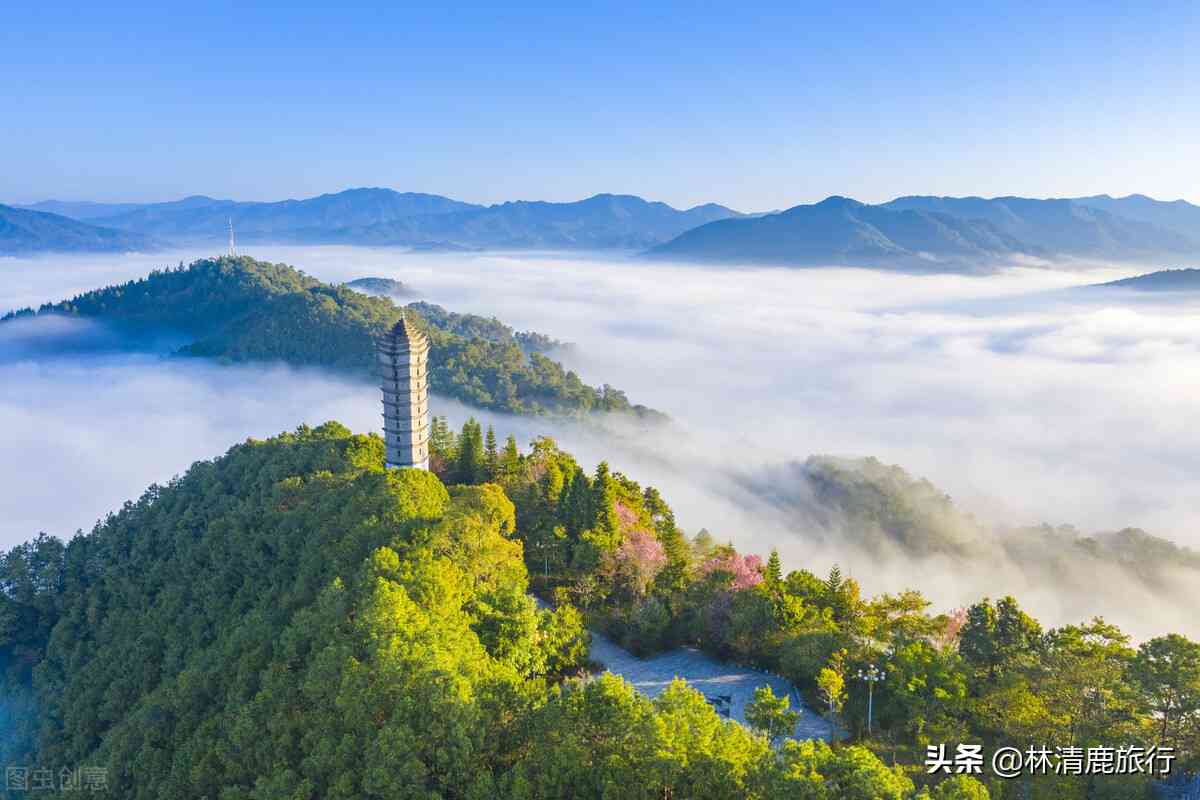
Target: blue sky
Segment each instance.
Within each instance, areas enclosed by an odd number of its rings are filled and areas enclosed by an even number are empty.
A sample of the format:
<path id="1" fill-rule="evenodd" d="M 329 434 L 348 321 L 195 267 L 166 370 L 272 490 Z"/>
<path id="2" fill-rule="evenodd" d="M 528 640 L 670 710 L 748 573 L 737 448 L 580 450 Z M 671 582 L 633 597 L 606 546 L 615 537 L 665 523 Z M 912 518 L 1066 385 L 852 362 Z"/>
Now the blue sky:
<path id="1" fill-rule="evenodd" d="M 433 192 L 479 203 L 521 199 L 573 200 L 601 191 L 633 193 L 683 206 L 715 200 L 747 211 L 780 208 L 840 193 L 870 202 L 908 193 L 1055 196 L 1135 192 L 1200 201 L 1200 3 L 970 3 L 688 5 L 683 3 L 407 6 L 401 4 L 199 3 L 17 4 L 3 11 L 0 42 L 0 203 L 43 199 L 162 200 L 197 193 L 241 199 L 302 197 L 359 185 Z"/>

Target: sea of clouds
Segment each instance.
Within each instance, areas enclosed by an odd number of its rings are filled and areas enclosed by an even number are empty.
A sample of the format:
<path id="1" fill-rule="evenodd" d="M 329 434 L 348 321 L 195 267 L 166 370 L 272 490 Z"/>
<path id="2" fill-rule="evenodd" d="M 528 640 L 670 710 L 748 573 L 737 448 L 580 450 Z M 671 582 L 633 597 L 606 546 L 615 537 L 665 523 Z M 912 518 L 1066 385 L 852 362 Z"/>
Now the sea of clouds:
<path id="1" fill-rule="evenodd" d="M 1136 526 L 1186 545 L 1200 545 L 1194 483 L 1200 469 L 1200 349 L 1199 300 L 1072 288 L 1146 270 L 1089 265 L 1052 269 L 1015 268 L 987 277 L 919 276 L 850 269 L 719 269 L 644 263 L 634 259 L 495 254 L 413 255 L 389 249 L 254 246 L 254 257 L 290 263 L 327 282 L 377 275 L 402 280 L 429 302 L 486 315 L 575 344 L 560 356 L 590 383 L 608 382 L 671 416 L 674 424 L 655 434 L 485 413 L 436 397 L 433 410 L 459 424 L 470 413 L 525 442 L 549 434 L 590 468 L 601 458 L 645 484 L 659 486 L 689 531 L 707 526 L 719 539 L 761 552 L 777 546 L 787 566 L 822 571 L 837 561 L 872 593 L 918 587 L 943 609 L 1012 591 L 1052 625 L 1102 614 L 1141 636 L 1169 629 L 1200 633 L 1189 599 L 1173 586 L 1154 593 L 1114 575 L 1063 575 L 1055 586 L 1017 564 L 982 562 L 972 568 L 844 547 L 803 519 L 785 517 L 736 479 L 815 454 L 876 457 L 934 482 L 982 519 L 1011 525 L 1071 523 L 1088 532 Z M 378 393 L 367 383 L 281 366 L 226 366 L 127 351 L 110 331 L 88 322 L 39 319 L 0 326 L 0 548 L 42 531 L 68 536 L 144 490 L 245 439 L 335 418 L 362 432 L 379 427 Z M 63 298 L 197 256 L 184 254 L 0 259 L 0 311 Z"/>

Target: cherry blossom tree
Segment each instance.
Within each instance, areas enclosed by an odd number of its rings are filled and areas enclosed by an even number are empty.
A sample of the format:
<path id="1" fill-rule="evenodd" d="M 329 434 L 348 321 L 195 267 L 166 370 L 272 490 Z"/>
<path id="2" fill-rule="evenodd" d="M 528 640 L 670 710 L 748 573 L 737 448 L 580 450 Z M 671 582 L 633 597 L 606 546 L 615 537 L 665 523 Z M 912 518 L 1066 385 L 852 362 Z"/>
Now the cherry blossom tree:
<path id="1" fill-rule="evenodd" d="M 654 579 L 668 561 L 663 546 L 651 532 L 636 528 L 627 532 L 622 542 L 612 557 L 610 569 L 614 582 L 625 586 L 635 595 L 645 595 Z"/>
<path id="2" fill-rule="evenodd" d="M 703 563 L 701 571 L 705 576 L 718 571 L 728 573 L 732 576 L 732 587 L 736 592 L 753 587 L 763 581 L 763 561 L 758 555 L 741 556 L 732 547 L 721 551 Z"/>

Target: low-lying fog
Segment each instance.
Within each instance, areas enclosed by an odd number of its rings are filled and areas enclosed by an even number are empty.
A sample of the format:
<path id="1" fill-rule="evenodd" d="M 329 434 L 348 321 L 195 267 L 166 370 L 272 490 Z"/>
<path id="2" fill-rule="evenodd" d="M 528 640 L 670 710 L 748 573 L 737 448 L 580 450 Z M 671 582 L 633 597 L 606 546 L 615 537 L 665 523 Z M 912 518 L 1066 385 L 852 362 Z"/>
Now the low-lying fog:
<path id="1" fill-rule="evenodd" d="M 777 545 L 787 566 L 824 571 L 836 559 L 872 593 L 915 586 L 944 608 L 1012 592 L 1049 624 L 1102 614 L 1141 636 L 1172 630 L 1200 634 L 1189 597 L 1160 603 L 1141 591 L 1081 576 L 1050 587 L 1015 564 L 980 563 L 976 571 L 818 545 L 812 531 L 788 523 L 728 477 L 816 454 L 872 455 L 932 481 L 982 519 L 1010 524 L 1071 523 L 1088 532 L 1135 526 L 1190 546 L 1200 545 L 1194 482 L 1200 471 L 1200 301 L 1109 292 L 1070 292 L 1067 288 L 1155 269 L 1016 269 L 987 277 L 917 276 L 856 270 L 714 269 L 559 256 L 411 255 L 391 250 L 255 246 L 249 252 L 259 259 L 288 262 L 328 282 L 376 275 L 403 280 L 428 300 L 458 311 L 481 313 L 576 344 L 564 357 L 587 381 L 612 383 L 637 401 L 670 413 L 677 426 L 659 435 L 602 437 L 593 429 L 546 420 L 502 418 L 436 398 L 433 410 L 459 423 L 470 413 L 495 425 L 498 434 L 552 435 L 590 467 L 601 457 L 641 482 L 660 486 L 686 528 L 708 527 L 720 538 L 761 552 Z M 369 385 L 282 367 L 228 367 L 121 352 L 97 325 L 42 320 L 0 327 L 0 548 L 43 530 L 65 536 L 200 459 L 216 456 L 238 440 L 335 418 L 360 431 L 378 427 L 377 394 Z M 68 296 L 191 258 L 186 255 L 0 260 L 0 311 Z"/>

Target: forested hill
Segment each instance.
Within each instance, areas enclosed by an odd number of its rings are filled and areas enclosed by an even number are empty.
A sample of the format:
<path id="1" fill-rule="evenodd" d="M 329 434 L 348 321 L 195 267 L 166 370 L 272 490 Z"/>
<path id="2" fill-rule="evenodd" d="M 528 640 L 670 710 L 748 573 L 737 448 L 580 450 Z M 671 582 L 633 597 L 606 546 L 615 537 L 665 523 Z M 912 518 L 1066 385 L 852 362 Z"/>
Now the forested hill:
<path id="1" fill-rule="evenodd" d="M 922 763 L 929 743 L 979 743 L 987 754 L 999 747 L 1177 747 L 1176 773 L 1200 767 L 1200 644 L 1171 633 L 1133 646 L 1121 630 L 1099 619 L 1046 630 L 1010 596 L 939 615 L 917 590 L 871 598 L 835 567 L 825 578 L 719 544 L 704 532 L 686 538 L 661 494 L 600 463 L 592 475 L 545 437 L 522 453 L 511 436 L 502 448 L 472 420 L 456 436 L 439 420 L 432 443 L 432 471 L 383 469 L 383 442 L 377 435 L 355 436 L 336 422 L 242 445 L 141 496 L 67 544 L 43 535 L 0 556 L 0 762 L 56 770 L 65 763 L 102 771 L 108 789 L 88 796 L 114 800 L 202 797 L 227 799 L 478 798 L 917 800 L 1134 800 L 1151 796 L 1147 774 L 1046 774 L 1015 782 L 993 775 L 931 775 Z M 590 628 L 597 625 L 638 653 L 687 645 L 783 675 L 847 729 L 852 741 L 836 745 L 782 740 L 796 723 L 786 700 L 765 692 L 746 709 L 751 730 L 721 718 L 701 694 L 678 681 L 652 701 L 611 675 L 582 681 Z M 874 663 L 887 669 L 871 696 L 873 727 L 867 730 L 868 694 L 854 677 Z M 527 593 L 532 584 L 556 609 L 539 611 Z"/>
<path id="2" fill-rule="evenodd" d="M 66 301 L 42 306 L 36 314 L 65 314 L 104 319 L 136 333 L 170 330 L 195 338 L 181 353 L 238 362 L 275 360 L 298 366 L 320 366 L 367 377 L 374 375 L 374 338 L 395 323 L 402 311 L 390 299 L 369 296 L 345 287 L 325 284 L 288 265 L 262 262 L 245 256 L 202 260 L 178 268 L 155 272 L 143 279 L 90 292 Z M 430 338 L 430 383 L 432 390 L 480 407 L 516 413 L 581 415 L 593 412 L 628 413 L 651 421 L 663 415 L 644 406 L 631 404 L 623 392 L 606 384 L 596 389 L 543 353 L 556 343 L 542 334 L 518 333 L 494 319 L 458 314 L 424 303 L 414 303 L 407 311 Z M 5 316 L 5 320 L 36 313 L 29 309 Z"/>
<path id="3" fill-rule="evenodd" d="M 1200 583 L 1200 553 L 1135 528 L 1085 533 L 1070 525 L 1020 525 L 984 523 L 957 505 L 945 491 L 927 480 L 916 478 L 899 466 L 885 464 L 874 458 L 855 459 L 817 456 L 763 468 L 735 480 L 740 497 L 756 497 L 777 513 L 789 528 L 804 531 L 805 537 L 847 550 L 852 547 L 881 559 L 893 554 L 905 558 L 937 558 L 960 564 L 965 571 L 981 564 L 1019 564 L 1022 574 L 1037 583 L 1056 583 L 1063 599 L 1073 592 L 1084 597 L 1098 574 L 1155 598 L 1158 603 L 1186 617 L 1193 601 L 1189 587 Z"/>
<path id="4" fill-rule="evenodd" d="M 554 513 L 555 488 L 543 478 L 570 460 L 544 441 L 534 453 L 505 459 L 505 481 L 447 487 L 430 471 L 383 469 L 383 440 L 331 424 L 246 444 L 166 485 L 154 487 L 69 545 L 45 536 L 0 556 L 0 762 L 59 773 L 60 765 L 78 766 L 87 791 L 40 791 L 38 797 L 155 800 L 163 798 L 359 800 L 363 798 L 569 798 L 651 800 L 662 797 L 764 800 L 781 796 L 854 800 L 929 800 L 899 768 L 888 767 L 865 747 L 790 742 L 772 749 L 768 737 L 721 718 L 700 693 L 677 681 L 652 702 L 615 677 L 572 680 L 586 658 L 588 637 L 577 608 L 562 598 L 554 611 L 538 610 L 529 594 L 513 493 L 524 515 Z M 596 500 L 575 512 L 599 532 L 618 509 L 616 478 L 603 473 L 595 480 Z M 971 778 L 972 794 L 937 792 L 935 800 L 988 797 Z M 763 720 L 787 718 L 771 696 L 762 703 Z"/>

